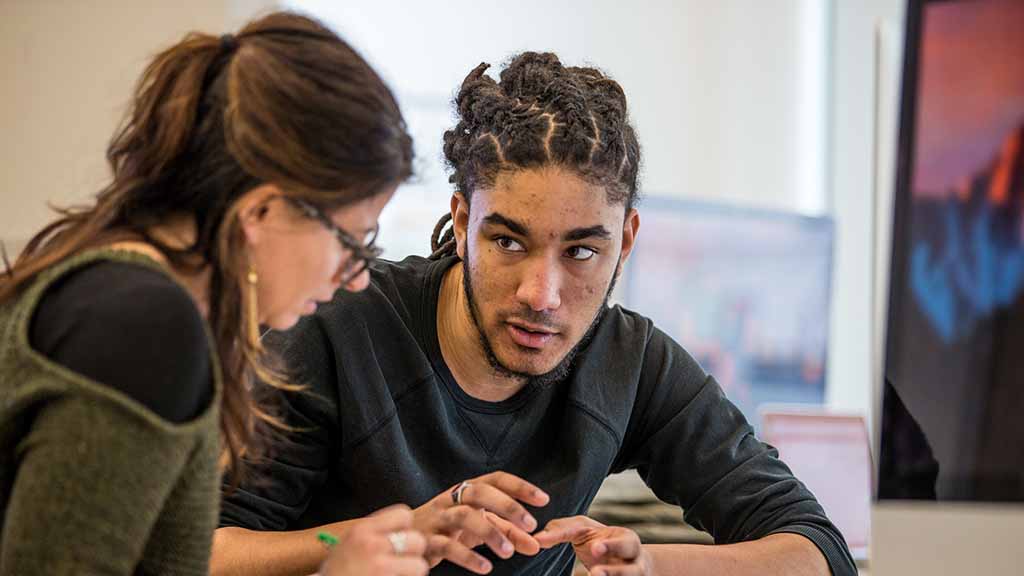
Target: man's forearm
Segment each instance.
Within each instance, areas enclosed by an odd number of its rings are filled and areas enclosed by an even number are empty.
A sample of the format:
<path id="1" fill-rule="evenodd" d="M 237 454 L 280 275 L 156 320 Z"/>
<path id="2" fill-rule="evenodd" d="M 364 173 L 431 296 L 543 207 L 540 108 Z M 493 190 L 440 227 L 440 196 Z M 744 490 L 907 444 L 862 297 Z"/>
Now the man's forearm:
<path id="1" fill-rule="evenodd" d="M 741 576 L 751 575 L 828 576 L 830 572 L 827 561 L 816 545 L 803 536 L 788 533 L 771 535 L 755 541 L 720 546 L 679 544 L 675 545 L 645 545 L 644 548 L 650 556 L 654 576 L 680 576 L 694 574 Z"/>
<path id="2" fill-rule="evenodd" d="M 319 528 L 285 532 L 264 532 L 235 527 L 218 528 L 214 535 L 210 570 L 212 576 L 306 576 L 317 571 L 327 555 L 327 549 L 318 541 L 317 533 L 324 530 L 338 536 L 348 522 L 340 522 Z"/>

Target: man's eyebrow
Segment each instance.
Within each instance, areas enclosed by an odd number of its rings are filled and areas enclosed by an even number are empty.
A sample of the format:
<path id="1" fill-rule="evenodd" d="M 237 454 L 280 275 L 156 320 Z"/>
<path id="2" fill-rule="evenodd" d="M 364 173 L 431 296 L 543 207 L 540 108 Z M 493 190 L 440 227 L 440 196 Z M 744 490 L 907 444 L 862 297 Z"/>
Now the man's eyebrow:
<path id="1" fill-rule="evenodd" d="M 611 233 L 602 225 L 595 225 L 589 227 L 581 228 L 577 228 L 569 231 L 563 235 L 563 241 L 577 241 L 595 237 L 606 240 L 611 238 Z"/>
<path id="2" fill-rule="evenodd" d="M 492 213 L 484 217 L 483 222 L 487 224 L 504 226 L 514 233 L 525 237 L 529 236 L 529 231 L 527 227 L 521 223 L 497 213 Z"/>
<path id="3" fill-rule="evenodd" d="M 563 241 L 577 241 L 595 237 L 606 240 L 611 238 L 611 233 L 601 224 L 586 227 L 576 228 L 565 233 L 562 237 Z M 483 218 L 484 224 L 499 225 L 504 227 L 516 234 L 525 237 L 529 237 L 529 230 L 527 226 L 513 219 L 507 217 L 498 213 L 492 213 Z"/>

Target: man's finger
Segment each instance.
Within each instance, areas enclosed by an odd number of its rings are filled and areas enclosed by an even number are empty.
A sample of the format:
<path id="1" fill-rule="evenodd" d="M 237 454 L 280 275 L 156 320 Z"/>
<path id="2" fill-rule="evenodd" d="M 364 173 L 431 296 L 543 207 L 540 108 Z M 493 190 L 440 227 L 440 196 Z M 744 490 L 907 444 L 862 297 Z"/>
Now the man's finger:
<path id="1" fill-rule="evenodd" d="M 534 517 L 513 497 L 500 489 L 485 482 L 472 482 L 463 489 L 461 500 L 462 504 L 489 511 L 511 522 L 523 530 L 528 532 L 537 528 L 537 523 Z"/>
<path id="2" fill-rule="evenodd" d="M 482 481 L 491 485 L 519 501 L 535 506 L 546 506 L 550 499 L 544 491 L 531 483 L 517 476 L 504 472 L 498 471 L 480 477 L 475 481 Z"/>
<path id="3" fill-rule="evenodd" d="M 536 555 L 540 550 L 540 545 L 533 536 L 506 520 L 496 515 L 489 512 L 485 512 L 485 516 L 491 522 L 513 543 L 516 552 L 522 554 L 530 556 Z"/>
<path id="4" fill-rule="evenodd" d="M 542 548 L 548 548 L 566 542 L 575 542 L 592 529 L 603 527 L 603 525 L 585 516 L 577 516 L 568 518 L 561 518 L 550 521 L 543 530 L 534 534 L 534 538 Z"/>
<path id="5" fill-rule="evenodd" d="M 454 564 L 478 574 L 488 574 L 492 569 L 492 565 L 487 559 L 473 551 L 453 538 L 441 535 L 435 535 L 430 538 L 428 548 L 428 556 L 445 559 Z"/>
<path id="6" fill-rule="evenodd" d="M 617 534 L 608 538 L 600 538 L 591 545 L 591 553 L 597 557 L 607 557 L 630 561 L 638 557 L 642 549 L 640 540 L 635 533 L 630 531 Z"/>
<path id="7" fill-rule="evenodd" d="M 450 508 L 442 514 L 442 523 L 448 533 L 460 530 L 471 537 L 483 542 L 497 555 L 502 558 L 509 558 L 514 554 L 515 550 L 514 544 L 491 522 L 478 509 L 464 505 Z"/>

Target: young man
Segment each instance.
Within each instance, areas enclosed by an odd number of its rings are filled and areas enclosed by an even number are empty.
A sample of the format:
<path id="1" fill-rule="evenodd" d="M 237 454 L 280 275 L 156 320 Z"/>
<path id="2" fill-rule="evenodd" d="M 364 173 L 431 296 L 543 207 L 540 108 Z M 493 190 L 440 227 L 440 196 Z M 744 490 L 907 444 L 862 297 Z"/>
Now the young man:
<path id="1" fill-rule="evenodd" d="M 432 257 L 374 264 L 371 287 L 360 294 L 340 295 L 313 318 L 274 340 L 289 364 L 299 367 L 311 391 L 287 398 L 289 421 L 300 430 L 259 473 L 274 479 L 267 485 L 245 485 L 225 496 L 214 552 L 215 571 L 297 575 L 314 570 L 323 553 L 316 545 L 316 531 L 342 532 L 370 511 L 398 501 L 414 507 L 415 526 L 429 538 L 429 558 L 439 573 L 570 574 L 575 554 L 593 574 L 856 574 L 844 540 L 812 496 L 769 447 L 757 441 L 745 419 L 693 359 L 646 318 L 606 303 L 618 274 L 633 248 L 640 222 L 635 204 L 640 153 L 620 86 L 595 69 L 563 67 L 553 54 L 524 53 L 511 61 L 496 84 L 479 65 L 466 79 L 456 100 L 461 121 L 445 135 L 445 154 L 453 173 L 452 228 L 438 239 L 447 217 L 437 226 Z M 642 545 L 634 532 L 600 524 L 584 516 L 603 479 L 610 473 L 635 468 L 661 499 L 681 506 L 690 524 L 709 531 L 720 546 Z"/>

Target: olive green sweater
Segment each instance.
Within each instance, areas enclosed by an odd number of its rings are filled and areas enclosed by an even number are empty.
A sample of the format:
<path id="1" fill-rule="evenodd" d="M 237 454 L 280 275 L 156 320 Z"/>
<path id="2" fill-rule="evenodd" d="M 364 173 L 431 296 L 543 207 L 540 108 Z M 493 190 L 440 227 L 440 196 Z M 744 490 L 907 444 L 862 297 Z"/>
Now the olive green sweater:
<path id="1" fill-rule="evenodd" d="M 128 574 L 207 575 L 210 549 L 219 508 L 219 412 L 221 385 L 219 364 L 210 345 L 215 389 L 213 401 L 197 418 L 182 424 L 172 424 L 113 388 L 91 380 L 47 359 L 29 346 L 29 325 L 42 294 L 59 278 L 88 263 L 103 259 L 127 262 L 164 270 L 156 261 L 138 254 L 105 249 L 86 252 L 50 268 L 13 300 L 0 305 L 0 575 Z"/>

